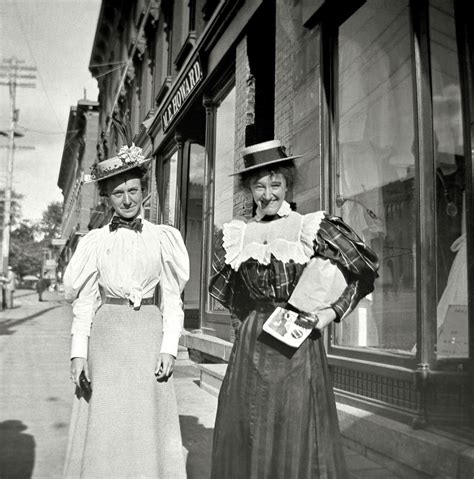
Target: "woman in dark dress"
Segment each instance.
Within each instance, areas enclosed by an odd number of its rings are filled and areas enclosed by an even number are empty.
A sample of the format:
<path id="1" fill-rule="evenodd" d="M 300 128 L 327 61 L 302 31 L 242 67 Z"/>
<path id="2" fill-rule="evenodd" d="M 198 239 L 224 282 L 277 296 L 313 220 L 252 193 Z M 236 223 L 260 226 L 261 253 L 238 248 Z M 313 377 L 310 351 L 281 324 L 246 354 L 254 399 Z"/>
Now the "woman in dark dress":
<path id="1" fill-rule="evenodd" d="M 333 321 L 338 322 L 349 314 L 363 297 L 372 291 L 378 268 L 377 257 L 341 219 L 320 211 L 305 215 L 293 212 L 284 198 L 295 176 L 294 157 L 286 156 L 280 142 L 275 140 L 243 149 L 244 169 L 238 172 L 243 184 L 250 189 L 257 207 L 256 214 L 251 220 L 235 219 L 224 225 L 222 237 L 216 246 L 210 290 L 212 296 L 230 310 L 236 338 L 220 393 L 214 436 L 212 459 L 212 479 L 242 479 L 284 479 L 347 478 L 345 462 L 341 444 L 335 402 L 320 331 Z M 315 257 L 335 264 L 342 273 L 347 284 L 342 294 L 326 307 L 309 316 L 300 316 L 314 330 L 298 349 L 286 345 L 261 330 L 264 323 L 277 306 L 285 306 L 308 262 Z"/>

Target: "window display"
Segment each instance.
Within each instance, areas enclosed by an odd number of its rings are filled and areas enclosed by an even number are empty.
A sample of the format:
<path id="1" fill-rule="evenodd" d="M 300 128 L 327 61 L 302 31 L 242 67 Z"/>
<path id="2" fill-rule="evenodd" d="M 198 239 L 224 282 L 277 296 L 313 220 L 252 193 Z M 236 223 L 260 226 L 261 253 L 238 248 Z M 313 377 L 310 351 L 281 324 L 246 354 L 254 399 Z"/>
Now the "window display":
<path id="1" fill-rule="evenodd" d="M 431 0 L 429 9 L 433 98 L 434 152 L 436 167 L 436 212 L 437 234 L 437 292 L 438 296 L 437 317 L 437 350 L 438 358 L 456 357 L 468 357 L 467 275 L 465 189 L 465 170 L 460 81 L 453 1 Z"/>
<path id="2" fill-rule="evenodd" d="M 336 328 L 335 345 L 378 349 L 403 354 L 411 354 L 416 340 L 416 286 L 415 279 L 416 243 L 415 221 L 416 215 L 415 182 L 414 123 L 413 81 L 408 0 L 391 1 L 369 0 L 339 27 L 336 87 L 336 113 L 338 148 L 338 159 L 336 167 L 336 214 L 343 218 L 379 256 L 380 270 L 374 293 L 365 298 L 351 315 Z"/>

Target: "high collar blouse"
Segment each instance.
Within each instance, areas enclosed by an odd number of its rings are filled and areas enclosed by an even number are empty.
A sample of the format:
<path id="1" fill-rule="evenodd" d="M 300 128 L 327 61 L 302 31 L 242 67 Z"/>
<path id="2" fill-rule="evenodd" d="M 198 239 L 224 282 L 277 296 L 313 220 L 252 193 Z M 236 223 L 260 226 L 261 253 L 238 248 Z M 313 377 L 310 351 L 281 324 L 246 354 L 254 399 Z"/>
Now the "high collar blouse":
<path id="1" fill-rule="evenodd" d="M 176 356 L 184 319 L 181 294 L 189 277 L 189 261 L 187 252 L 179 231 L 172 227 L 163 225 L 155 225 L 143 219 L 142 233 L 125 228 L 120 228 L 111 232 L 108 225 L 90 232 L 82 238 L 65 272 L 64 281 L 66 299 L 73 302 L 72 344 L 71 357 L 87 357 L 87 341 L 95 313 L 101 303 L 102 296 L 130 299 L 135 307 L 139 307 L 143 298 L 153 297 L 156 286 L 160 283 L 160 308 L 163 318 L 163 337 L 161 351 Z"/>

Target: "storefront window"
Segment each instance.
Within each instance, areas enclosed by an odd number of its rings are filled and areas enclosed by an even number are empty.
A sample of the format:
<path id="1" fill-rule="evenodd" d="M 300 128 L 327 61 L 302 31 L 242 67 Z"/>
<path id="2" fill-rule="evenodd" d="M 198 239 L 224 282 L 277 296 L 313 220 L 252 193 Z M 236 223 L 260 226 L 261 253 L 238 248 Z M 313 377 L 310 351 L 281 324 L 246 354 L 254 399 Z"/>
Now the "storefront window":
<path id="1" fill-rule="evenodd" d="M 143 214 L 143 218 L 151 222 L 151 215 L 152 193 L 151 195 L 152 189 L 152 181 L 153 175 L 149 169 L 143 181 L 145 185 L 142 193 L 143 195 L 142 210 Z"/>
<path id="2" fill-rule="evenodd" d="M 177 165 L 178 153 L 177 151 L 163 161 L 163 198 L 162 219 L 162 223 L 171 226 L 175 226 L 176 211 Z"/>
<path id="3" fill-rule="evenodd" d="M 452 1 L 440 0 L 431 0 L 429 9 L 430 41 L 433 95 L 434 153 L 436 165 L 436 212 L 437 234 L 437 330 L 438 334 L 437 353 L 439 358 L 456 357 L 468 357 L 467 282 L 465 187 L 465 170 L 459 66 L 454 17 L 454 6 Z"/>
<path id="4" fill-rule="evenodd" d="M 213 246 L 217 236 L 221 233 L 223 224 L 231 220 L 233 215 L 233 192 L 234 178 L 229 176 L 234 172 L 235 130 L 235 86 L 225 97 L 217 109 L 216 114 L 216 139 L 215 162 L 214 191 L 213 218 L 213 233 L 211 239 Z M 224 308 L 217 302 L 211 298 L 210 301 L 210 311 L 224 311 Z"/>
<path id="5" fill-rule="evenodd" d="M 199 304 L 201 284 L 201 266 L 203 239 L 203 209 L 204 175 L 205 149 L 200 145 L 196 143 L 189 143 L 189 165 L 187 183 L 187 189 L 185 231 L 185 244 L 189 252 L 190 266 L 190 277 L 185 289 L 184 296 L 184 306 L 188 318 L 193 319 L 189 314 L 199 315 Z"/>
<path id="6" fill-rule="evenodd" d="M 363 299 L 356 310 L 335 329 L 335 344 L 341 346 L 376 349 L 396 353 L 413 354 L 416 341 L 416 298 L 415 263 L 416 254 L 414 120 L 409 12 L 408 0 L 369 0 L 339 27 L 336 72 L 336 112 L 338 148 L 338 161 L 336 167 L 336 213 L 350 225 L 379 256 L 380 270 L 374 293 Z"/>

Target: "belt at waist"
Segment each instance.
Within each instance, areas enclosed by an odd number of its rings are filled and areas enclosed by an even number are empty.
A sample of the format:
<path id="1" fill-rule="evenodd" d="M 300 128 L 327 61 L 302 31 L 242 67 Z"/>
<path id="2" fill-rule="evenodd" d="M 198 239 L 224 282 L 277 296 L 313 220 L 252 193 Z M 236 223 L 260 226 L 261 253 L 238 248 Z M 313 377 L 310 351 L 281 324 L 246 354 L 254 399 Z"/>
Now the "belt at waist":
<path id="1" fill-rule="evenodd" d="M 105 304 L 124 305 L 133 306 L 133 303 L 127 298 L 123 298 L 106 296 L 104 297 L 103 298 L 103 303 Z M 141 302 L 141 306 L 146 305 L 154 305 L 155 303 L 154 297 L 146 297 L 148 298 L 143 298 Z"/>

